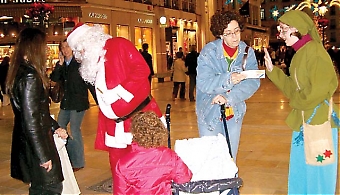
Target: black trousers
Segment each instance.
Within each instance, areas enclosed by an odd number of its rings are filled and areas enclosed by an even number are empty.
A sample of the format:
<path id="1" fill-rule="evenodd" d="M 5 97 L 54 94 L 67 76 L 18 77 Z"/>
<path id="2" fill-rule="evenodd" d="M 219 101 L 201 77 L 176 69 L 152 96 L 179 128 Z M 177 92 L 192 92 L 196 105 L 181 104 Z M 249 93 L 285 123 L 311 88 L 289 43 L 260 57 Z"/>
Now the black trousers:
<path id="1" fill-rule="evenodd" d="M 1 89 L 0 94 L 0 101 L 3 102 L 4 101 L 3 96 L 4 95 L 6 94 L 6 83 L 5 82 L 7 81 L 2 81 L 4 82 L 0 82 L 0 91 Z"/>
<path id="2" fill-rule="evenodd" d="M 194 92 L 196 85 L 196 74 L 189 74 L 189 97 L 190 101 L 191 101 L 195 100 L 194 93 Z"/>
<path id="3" fill-rule="evenodd" d="M 173 98 L 177 98 L 177 96 L 179 88 L 180 86 L 180 97 L 181 99 L 185 99 L 185 82 L 174 82 L 173 93 Z"/>
<path id="4" fill-rule="evenodd" d="M 42 185 L 36 184 L 31 183 L 31 185 L 29 189 L 29 195 L 61 195 L 63 188 L 63 186 L 61 182 L 60 183 L 54 184 L 46 184 Z"/>

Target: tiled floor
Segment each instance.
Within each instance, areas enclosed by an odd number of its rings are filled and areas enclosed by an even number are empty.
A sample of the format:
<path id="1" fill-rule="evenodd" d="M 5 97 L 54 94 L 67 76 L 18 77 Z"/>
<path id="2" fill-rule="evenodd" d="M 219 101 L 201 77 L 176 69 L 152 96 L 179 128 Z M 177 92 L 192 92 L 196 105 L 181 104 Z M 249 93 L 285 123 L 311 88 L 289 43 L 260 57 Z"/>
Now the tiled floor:
<path id="1" fill-rule="evenodd" d="M 284 121 L 290 109 L 287 100 L 268 79 L 262 79 L 260 88 L 253 97 L 247 100 L 247 113 L 244 120 L 237 162 L 239 169 L 239 176 L 243 179 L 244 183 L 240 190 L 241 194 L 287 194 L 287 180 L 291 131 L 287 126 Z M 110 177 L 108 154 L 103 151 L 94 150 L 94 142 L 96 130 L 98 107 L 92 102 L 92 106 L 86 113 L 82 128 L 85 143 L 86 167 L 75 174 L 81 190 L 82 194 L 109 194 L 88 190 L 88 187 L 96 184 Z M 171 113 L 171 131 L 172 145 L 176 139 L 190 138 L 198 136 L 195 111 L 195 103 L 187 101 L 177 100 L 173 102 L 171 99 L 172 87 L 172 82 L 157 83 L 155 78 L 152 87 L 152 94 L 158 102 L 163 112 L 169 102 L 172 106 Z M 0 107 L 0 174 L 0 194 L 27 194 L 28 188 L 25 184 L 10 177 L 9 172 L 10 156 L 11 136 L 13 121 L 13 115 L 10 106 Z M 339 106 L 340 89 L 338 89 L 334 97 L 335 103 Z M 58 105 L 52 105 L 51 110 L 52 114 L 58 114 Z M 339 187 L 336 194 L 340 194 Z"/>

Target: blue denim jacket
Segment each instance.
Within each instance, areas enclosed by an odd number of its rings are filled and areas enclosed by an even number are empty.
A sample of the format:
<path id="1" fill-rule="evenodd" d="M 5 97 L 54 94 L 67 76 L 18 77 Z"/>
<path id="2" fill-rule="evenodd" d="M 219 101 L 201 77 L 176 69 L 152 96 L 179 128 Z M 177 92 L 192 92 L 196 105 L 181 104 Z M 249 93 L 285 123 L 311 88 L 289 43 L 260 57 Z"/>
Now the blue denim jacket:
<path id="1" fill-rule="evenodd" d="M 207 44 L 202 50 L 198 58 L 196 96 L 196 111 L 198 123 L 198 127 L 202 132 L 202 128 L 206 130 L 216 130 L 216 128 L 222 128 L 220 117 L 220 106 L 216 104 L 212 105 L 211 102 L 214 97 L 219 94 L 224 96 L 227 100 L 229 105 L 233 108 L 235 120 L 241 122 L 246 111 L 246 107 L 245 100 L 251 97 L 256 92 L 260 85 L 260 79 L 246 79 L 235 85 L 231 81 L 231 73 L 236 72 L 242 72 L 242 60 L 244 56 L 244 52 L 247 45 L 242 40 L 239 44 L 237 57 L 231 64 L 229 72 L 228 69 L 228 64 L 224 55 L 224 51 L 222 43 L 223 39 L 218 39 Z M 259 69 L 253 48 L 249 48 L 245 69 L 248 70 L 254 70 Z M 224 128 L 220 130 L 224 133 Z"/>

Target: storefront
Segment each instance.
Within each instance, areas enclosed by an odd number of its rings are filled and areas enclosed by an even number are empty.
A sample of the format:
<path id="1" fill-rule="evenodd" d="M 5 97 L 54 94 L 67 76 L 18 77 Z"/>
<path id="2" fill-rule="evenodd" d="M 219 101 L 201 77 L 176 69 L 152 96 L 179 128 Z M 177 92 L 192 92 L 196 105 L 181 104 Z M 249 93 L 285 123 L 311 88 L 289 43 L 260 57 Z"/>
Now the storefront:
<path id="1" fill-rule="evenodd" d="M 80 20 L 80 21 L 89 25 L 97 24 L 101 25 L 104 30 L 105 33 L 110 34 L 112 35 L 111 25 L 111 11 L 107 9 L 93 8 L 94 7 L 83 6 L 82 9 L 82 17 Z"/>
<path id="2" fill-rule="evenodd" d="M 267 28 L 256 26 L 251 25 L 247 25 L 241 35 L 242 36 L 241 39 L 245 41 L 248 45 L 254 48 L 254 49 L 261 50 L 262 47 L 268 47 L 269 41 L 269 34 Z"/>
<path id="3" fill-rule="evenodd" d="M 47 66 L 52 67 L 58 59 L 58 54 L 59 52 L 58 45 L 61 41 L 65 39 L 68 31 L 72 29 L 75 23 L 79 22 L 79 20 L 82 16 L 81 5 L 79 0 L 77 1 L 78 5 L 72 4 L 69 0 L 67 4 L 65 2 L 61 3 L 53 3 L 55 2 L 60 2 L 56 0 L 51 0 L 49 4 L 54 7 L 54 11 L 49 15 L 49 19 L 41 26 L 35 22 L 31 18 L 26 15 L 28 9 L 32 6 L 32 3 L 25 3 L 23 0 L 17 3 L 9 2 L 11 3 L 2 4 L 0 8 L 0 60 L 5 56 L 10 56 L 14 49 L 15 45 L 15 41 L 17 36 L 21 30 L 29 26 L 36 26 L 40 28 L 47 33 L 47 38 L 48 47 L 47 54 Z"/>
<path id="4" fill-rule="evenodd" d="M 190 47 L 193 46 L 197 46 L 197 22 L 193 22 L 192 20 L 183 19 L 169 18 L 169 23 L 168 21 L 169 27 L 165 27 L 166 47 L 166 52 L 167 52 L 174 57 L 175 53 L 179 51 L 180 46 L 183 50 L 184 54 L 186 54 L 190 52 Z"/>
<path id="5" fill-rule="evenodd" d="M 141 12 L 122 10 L 117 9 L 111 11 L 112 15 L 112 36 L 123 37 L 130 40 L 135 46 L 138 50 L 142 50 L 142 44 L 147 43 L 149 46 L 148 51 L 153 57 L 153 66 L 155 73 L 158 70 L 157 65 L 157 61 L 155 57 L 156 56 L 155 43 L 156 37 L 154 33 L 154 14 L 147 12 Z"/>

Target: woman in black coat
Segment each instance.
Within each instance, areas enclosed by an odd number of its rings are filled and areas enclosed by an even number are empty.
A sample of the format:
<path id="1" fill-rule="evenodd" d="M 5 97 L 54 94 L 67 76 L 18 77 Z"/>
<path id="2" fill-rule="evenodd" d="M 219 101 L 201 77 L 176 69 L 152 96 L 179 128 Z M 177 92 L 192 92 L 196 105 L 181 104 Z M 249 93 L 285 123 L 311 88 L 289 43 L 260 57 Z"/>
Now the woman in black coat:
<path id="1" fill-rule="evenodd" d="M 26 183 L 30 183 L 29 194 L 49 195 L 56 194 L 61 194 L 63 177 L 60 161 L 53 138 L 53 133 L 57 133 L 63 138 L 67 137 L 66 131 L 60 128 L 56 121 L 51 118 L 49 108 L 49 99 L 47 91 L 48 81 L 45 73 L 46 55 L 46 35 L 41 30 L 33 28 L 26 28 L 19 34 L 16 45 L 10 64 L 10 68 L 8 74 L 7 86 L 9 93 L 12 107 L 14 114 L 14 126 L 12 138 L 11 165 L 11 176 Z"/>

